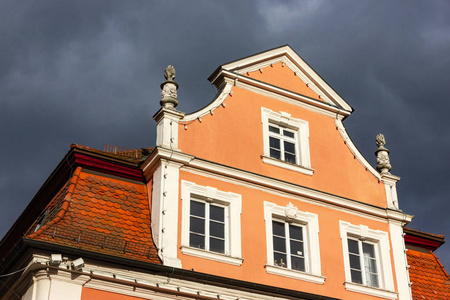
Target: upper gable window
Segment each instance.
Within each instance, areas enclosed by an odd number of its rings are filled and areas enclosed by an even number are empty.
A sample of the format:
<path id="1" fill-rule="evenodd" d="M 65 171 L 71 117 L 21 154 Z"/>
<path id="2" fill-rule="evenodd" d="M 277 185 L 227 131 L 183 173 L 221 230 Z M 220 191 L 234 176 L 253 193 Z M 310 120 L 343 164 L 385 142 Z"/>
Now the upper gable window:
<path id="1" fill-rule="evenodd" d="M 300 119 L 292 118 L 290 114 L 283 112 L 277 113 L 262 107 L 262 117 L 264 144 L 263 162 L 291 170 L 300 172 L 305 174 L 312 175 L 313 171 L 310 164 L 309 143 L 309 129 L 308 122 Z"/>

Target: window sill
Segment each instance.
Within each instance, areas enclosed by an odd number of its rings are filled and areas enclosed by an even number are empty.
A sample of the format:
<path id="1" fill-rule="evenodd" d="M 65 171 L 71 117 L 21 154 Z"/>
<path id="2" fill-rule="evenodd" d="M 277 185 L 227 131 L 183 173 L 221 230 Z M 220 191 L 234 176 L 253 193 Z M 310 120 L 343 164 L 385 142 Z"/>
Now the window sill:
<path id="1" fill-rule="evenodd" d="M 360 293 L 391 300 L 397 299 L 398 293 L 396 292 L 368 286 L 363 285 L 350 282 L 344 282 L 345 286 L 346 290 L 347 290 Z"/>
<path id="2" fill-rule="evenodd" d="M 212 252 L 200 249 L 184 246 L 181 247 L 181 252 L 184 254 L 202 258 L 216 261 L 233 265 L 240 266 L 242 263 L 244 259 L 243 258 L 233 257 L 224 254 Z"/>
<path id="3" fill-rule="evenodd" d="M 281 160 L 277 159 L 264 155 L 262 155 L 263 162 L 269 164 L 279 167 L 294 171 L 308 175 L 313 175 L 314 171 L 315 170 L 302 166 L 285 162 Z"/>
<path id="4" fill-rule="evenodd" d="M 324 284 L 326 277 L 318 275 L 311 274 L 299 271 L 289 269 L 281 267 L 269 265 L 265 265 L 266 271 L 267 273 L 297 279 L 314 283 L 319 284 Z"/>

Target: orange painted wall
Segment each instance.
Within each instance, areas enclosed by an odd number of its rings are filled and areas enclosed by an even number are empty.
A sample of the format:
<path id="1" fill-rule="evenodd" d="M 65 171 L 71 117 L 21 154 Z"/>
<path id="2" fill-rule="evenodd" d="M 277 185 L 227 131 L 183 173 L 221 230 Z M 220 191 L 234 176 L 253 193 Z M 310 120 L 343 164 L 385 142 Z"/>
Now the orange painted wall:
<path id="1" fill-rule="evenodd" d="M 340 237 L 339 220 L 346 221 L 356 225 L 363 224 L 374 230 L 390 231 L 386 222 L 378 221 L 342 211 L 274 194 L 237 184 L 227 182 L 209 177 L 206 177 L 181 170 L 180 175 L 180 180 L 185 180 L 204 186 L 212 186 L 222 191 L 242 194 L 241 235 L 243 265 L 239 267 L 210 260 L 182 254 L 180 249 L 177 256 L 181 259 L 183 268 L 211 274 L 280 287 L 344 299 L 372 299 L 372 297 L 356 293 L 346 291 L 343 284 L 345 280 L 342 244 Z M 325 284 L 321 285 L 277 275 L 268 274 L 264 267 L 267 262 L 267 255 L 264 213 L 264 200 L 284 207 L 291 201 L 300 211 L 314 213 L 319 216 L 319 240 L 322 276 L 326 277 Z M 179 236 L 178 242 L 181 246 L 181 234 L 183 225 L 179 219 Z M 182 216 L 182 201 L 180 198 L 179 207 L 179 215 Z"/>
<path id="2" fill-rule="evenodd" d="M 128 296 L 126 295 L 120 294 L 94 289 L 83 287 L 82 291 L 81 300 L 133 300 L 144 299 L 144 298 Z"/>
<path id="3" fill-rule="evenodd" d="M 210 161 L 270 177 L 377 206 L 386 207 L 386 197 L 384 185 L 362 165 L 357 160 L 344 142 L 335 124 L 335 118 L 292 104 L 239 87 L 233 86 L 231 95 L 225 101 L 226 107 L 218 107 L 213 115 L 209 114 L 202 117 L 202 122 L 196 121 L 189 123 L 185 131 L 184 124 L 180 124 L 178 148 L 183 152 Z M 344 299 L 376 299 L 378 298 L 347 291 L 344 286 L 345 276 L 342 243 L 339 225 L 340 220 L 356 225 L 364 224 L 371 229 L 389 232 L 389 227 L 386 221 L 378 220 L 339 209 L 329 207 L 313 200 L 303 201 L 296 198 L 289 198 L 282 194 L 264 191 L 241 183 L 224 181 L 212 176 L 202 176 L 180 168 L 180 180 L 186 180 L 202 186 L 212 186 L 222 191 L 242 194 L 241 237 L 243 263 L 240 267 L 183 254 L 178 249 L 178 256 L 181 260 L 183 268 L 248 281 Z M 267 273 L 264 266 L 267 262 L 266 236 L 264 214 L 264 200 L 284 207 L 291 201 L 300 211 L 318 214 L 319 221 L 319 240 L 322 276 L 326 277 L 325 284 L 321 285 Z M 263 163 L 261 156 L 264 152 L 261 107 L 269 109 L 277 113 L 281 111 L 289 113 L 291 117 L 307 121 L 309 125 L 309 140 L 311 167 L 315 171 L 312 176 Z M 313 92 L 288 68 L 280 63 L 264 68 L 263 72 L 257 71 L 244 75 L 318 99 L 317 95 Z M 179 210 L 179 245 L 181 245 L 181 231 L 182 202 L 180 197 Z M 391 253 L 391 264 L 394 269 L 393 258 Z M 393 269 L 394 285 L 396 285 L 395 274 Z"/>
<path id="4" fill-rule="evenodd" d="M 378 206 L 386 207 L 386 198 L 383 184 L 357 161 L 341 137 L 336 127 L 334 118 L 330 117 L 290 104 L 237 87 L 232 87 L 233 95 L 225 100 L 226 108 L 220 107 L 215 110 L 213 115 L 202 116 L 202 122 L 196 121 L 188 125 L 186 131 L 183 124 L 179 124 L 179 147 L 181 151 L 211 161 L 286 181 Z M 315 171 L 312 176 L 307 175 L 263 163 L 261 156 L 263 152 L 263 130 L 261 120 L 261 106 L 276 112 L 284 111 L 290 113 L 292 117 L 308 121 L 310 134 L 309 138 L 311 166 Z"/>
<path id="5" fill-rule="evenodd" d="M 263 71 L 255 71 L 241 74 L 250 77 L 282 88 L 288 90 L 310 97 L 319 100 L 324 101 L 313 91 L 289 68 L 285 65 L 283 66 L 281 62 L 269 66 L 261 69 Z"/>

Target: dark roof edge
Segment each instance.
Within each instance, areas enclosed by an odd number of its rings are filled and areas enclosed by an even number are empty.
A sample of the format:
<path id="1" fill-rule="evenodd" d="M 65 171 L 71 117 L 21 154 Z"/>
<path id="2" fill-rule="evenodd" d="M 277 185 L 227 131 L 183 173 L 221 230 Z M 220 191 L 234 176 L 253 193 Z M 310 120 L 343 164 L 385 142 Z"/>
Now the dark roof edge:
<path id="1" fill-rule="evenodd" d="M 438 248 L 445 243 L 444 235 L 433 234 L 419 231 L 420 230 L 415 230 L 410 228 L 404 227 L 403 230 L 405 234 L 404 239 L 406 245 L 414 246 L 434 251 Z"/>
<path id="2" fill-rule="evenodd" d="M 159 275 L 188 280 L 206 284 L 211 284 L 223 287 L 250 292 L 257 292 L 263 294 L 274 296 L 281 296 L 293 297 L 297 299 L 314 300 L 340 300 L 335 298 L 277 287 L 229 278 L 188 270 L 171 267 L 137 260 L 114 256 L 66 246 L 23 238 L 23 246 L 40 249 L 51 252 L 61 252 L 79 257 L 94 259 L 110 263 L 116 263 L 128 268 L 131 266 L 158 274 Z"/>

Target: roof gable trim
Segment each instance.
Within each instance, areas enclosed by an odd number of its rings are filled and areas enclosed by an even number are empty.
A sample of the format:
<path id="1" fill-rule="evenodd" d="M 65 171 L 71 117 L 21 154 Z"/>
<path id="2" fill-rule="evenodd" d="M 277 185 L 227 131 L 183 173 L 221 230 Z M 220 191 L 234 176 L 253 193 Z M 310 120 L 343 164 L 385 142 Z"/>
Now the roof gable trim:
<path id="1" fill-rule="evenodd" d="M 276 62 L 283 62 L 304 82 L 317 94 L 321 96 L 327 103 L 335 105 L 349 111 L 353 111 L 352 107 L 333 90 L 294 50 L 290 46 L 286 45 L 281 47 L 270 50 L 251 56 L 222 65 L 219 69 L 210 76 L 209 79 L 213 84 L 221 70 L 226 70 L 235 72 L 241 74 L 247 72 L 258 70 L 258 69 Z"/>

